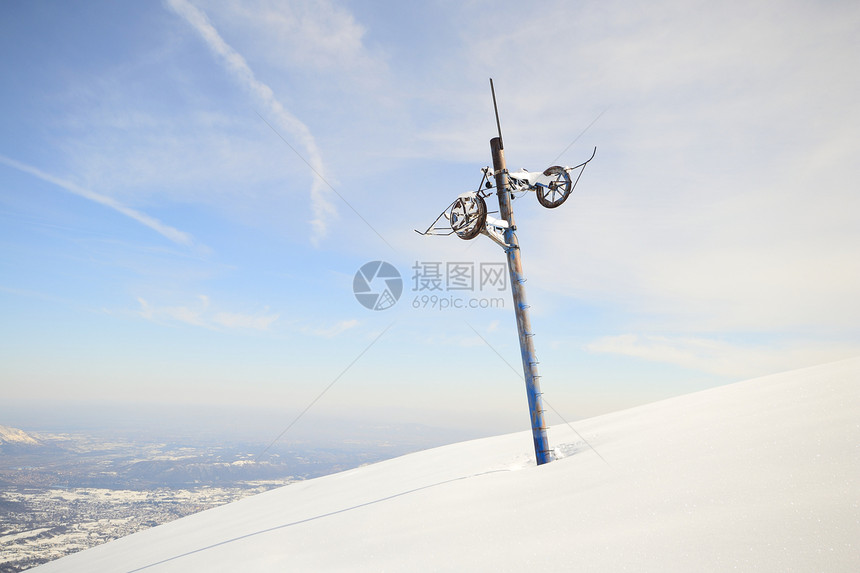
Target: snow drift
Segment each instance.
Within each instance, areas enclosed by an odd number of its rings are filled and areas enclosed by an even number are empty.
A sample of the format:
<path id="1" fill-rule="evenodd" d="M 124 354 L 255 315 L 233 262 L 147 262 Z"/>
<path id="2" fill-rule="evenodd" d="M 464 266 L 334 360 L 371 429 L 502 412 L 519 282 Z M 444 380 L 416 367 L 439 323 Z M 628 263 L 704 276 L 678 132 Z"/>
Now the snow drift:
<path id="1" fill-rule="evenodd" d="M 566 426 L 551 427 L 549 437 L 560 459 L 541 467 L 534 466 L 530 431 L 451 445 L 288 486 L 206 511 L 37 567 L 38 572 L 133 572 L 349 570 L 389 571 L 448 570 L 519 571 L 538 569 L 574 571 L 860 571 L 860 358 L 756 379 L 577 422 L 576 429 L 600 453 L 599 457 Z"/>

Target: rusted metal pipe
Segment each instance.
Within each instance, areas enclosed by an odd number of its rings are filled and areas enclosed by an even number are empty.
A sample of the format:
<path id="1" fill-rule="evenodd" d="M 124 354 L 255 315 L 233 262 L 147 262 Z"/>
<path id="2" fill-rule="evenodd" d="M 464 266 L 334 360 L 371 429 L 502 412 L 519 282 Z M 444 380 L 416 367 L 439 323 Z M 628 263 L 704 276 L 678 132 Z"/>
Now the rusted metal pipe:
<path id="1" fill-rule="evenodd" d="M 525 294 L 521 257 L 513 214 L 504 153 L 501 138 L 497 137 L 490 140 L 494 174 L 500 211 L 500 218 L 508 223 L 507 227 L 504 231 L 505 247 L 507 258 L 525 380 L 530 413 L 536 459 L 538 466 L 552 460 L 547 437 L 536 357 L 533 340 L 534 333 L 531 328 Z"/>

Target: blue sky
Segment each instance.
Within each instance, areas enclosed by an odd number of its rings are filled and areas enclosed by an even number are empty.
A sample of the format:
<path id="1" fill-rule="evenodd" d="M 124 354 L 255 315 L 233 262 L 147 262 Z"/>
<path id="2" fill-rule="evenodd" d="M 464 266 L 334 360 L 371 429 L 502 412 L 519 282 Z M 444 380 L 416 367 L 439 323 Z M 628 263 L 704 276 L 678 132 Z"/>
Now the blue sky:
<path id="1" fill-rule="evenodd" d="M 319 415 L 504 431 L 529 427 L 509 289 L 502 309 L 420 309 L 410 270 L 417 262 L 501 263 L 502 251 L 483 236 L 471 242 L 415 235 L 460 193 L 477 187 L 495 129 L 488 78 L 495 80 L 509 169 L 573 165 L 599 150 L 568 203 L 549 212 L 528 196 L 514 202 L 546 400 L 567 419 L 576 419 L 736 380 L 860 355 L 860 206 L 856 135 L 860 129 L 860 8 L 855 3 L 543 2 L 527 9 L 514 2 L 169 2 L 5 2 L 0 10 L 0 104 L 0 389 L 8 404 L 27 409 L 45 400 L 265 408 L 291 418 L 335 379 L 339 380 L 313 408 Z M 393 309 L 373 312 L 359 305 L 351 292 L 355 270 L 372 259 L 390 261 L 404 276 L 404 295 Z"/>

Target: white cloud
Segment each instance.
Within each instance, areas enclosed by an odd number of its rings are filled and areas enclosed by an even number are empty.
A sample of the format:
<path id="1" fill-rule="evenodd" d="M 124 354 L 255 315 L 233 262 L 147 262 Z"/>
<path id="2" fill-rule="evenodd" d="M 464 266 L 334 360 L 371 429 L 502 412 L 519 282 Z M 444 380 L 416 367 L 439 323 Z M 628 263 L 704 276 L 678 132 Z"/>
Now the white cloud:
<path id="1" fill-rule="evenodd" d="M 137 210 L 131 208 L 110 197 L 103 195 L 82 187 L 72 182 L 53 176 L 33 167 L 4 156 L 0 154 L 0 162 L 6 165 L 56 185 L 74 194 L 112 209 L 155 231 L 171 241 L 184 246 L 194 246 L 194 241 L 191 235 L 163 223 L 157 219 Z"/>
<path id="2" fill-rule="evenodd" d="M 538 208 L 530 197 L 514 203 L 529 277 L 564 296 L 609 303 L 648 323 L 649 330 L 731 330 L 828 329 L 855 333 L 860 319 L 860 227 L 855 222 L 860 209 L 856 133 L 860 126 L 860 78 L 845 71 L 859 66 L 855 29 L 860 20 L 860 7 L 845 2 L 822 7 L 799 3 L 757 5 L 751 10 L 733 10 L 724 4 L 656 5 L 631 10 L 628 3 L 609 2 L 591 5 L 572 18 L 574 7 L 560 3 L 509 29 L 495 39 L 476 35 L 470 46 L 479 61 L 503 60 L 509 69 L 497 81 L 509 168 L 539 169 L 602 109 L 611 108 L 560 161 L 571 163 L 593 142 L 600 148 L 573 197 L 562 207 L 551 212 Z M 528 78 L 552 78 L 554 90 L 527 89 Z M 568 35 L 572 40 L 562 47 L 557 40 Z"/>
<path id="3" fill-rule="evenodd" d="M 273 2 L 269 0 L 253 0 L 204 2 L 197 2 L 210 14 L 217 14 L 225 27 L 243 36 L 248 51 L 257 59 L 265 60 L 267 64 L 280 68 L 306 69 L 315 72 L 346 74 L 355 79 L 360 76 L 376 76 L 384 70 L 379 54 L 370 53 L 364 41 L 366 30 L 347 9 L 327 0 L 295 0 L 288 2 Z"/>
<path id="4" fill-rule="evenodd" d="M 200 304 L 193 306 L 164 306 L 156 307 L 152 305 L 143 298 L 137 298 L 140 308 L 138 314 L 145 319 L 161 323 L 179 322 L 195 326 L 209 327 L 207 322 L 203 320 L 202 316 L 208 305 L 208 298 L 200 296 Z"/>
<path id="5" fill-rule="evenodd" d="M 629 334 L 603 337 L 587 345 L 588 352 L 616 354 L 657 362 L 672 364 L 695 370 L 739 378 L 752 377 L 829 362 L 860 355 L 860 346 L 841 343 L 795 342 L 777 346 L 737 345 L 718 340 L 699 337 L 675 337 Z"/>
<path id="6" fill-rule="evenodd" d="M 353 328 L 360 324 L 358 320 L 354 319 L 349 319 L 338 322 L 328 328 L 318 328 L 313 330 L 314 335 L 326 338 L 333 338 L 344 332 Z"/>
<path id="7" fill-rule="evenodd" d="M 618 204 L 618 194 L 586 171 L 581 194 L 572 198 L 561 213 L 530 212 L 528 218 L 518 218 L 531 276 L 544 287 L 568 297 L 604 301 L 620 307 L 659 329 L 736 330 L 826 329 L 850 332 L 860 320 L 860 260 L 857 256 L 860 229 L 847 221 L 860 209 L 856 199 L 823 189 L 816 199 L 801 199 L 798 187 L 806 187 L 800 176 L 793 182 L 776 181 L 773 186 L 783 189 L 784 197 L 776 198 L 767 190 L 750 185 L 740 187 L 747 197 L 714 202 L 723 182 L 702 182 L 698 188 L 691 184 L 690 194 L 699 201 L 667 201 L 655 194 L 653 207 L 641 199 L 631 199 L 632 205 Z M 560 249 L 529 249 L 530 245 L 563 245 Z M 850 185 L 847 175 L 842 188 Z M 616 195 L 611 198 L 600 197 L 607 193 Z"/>
<path id="8" fill-rule="evenodd" d="M 140 112 L 117 107 L 98 105 L 94 94 L 89 94 L 76 104 L 75 122 L 70 124 L 71 134 L 62 144 L 62 150 L 74 166 L 76 176 L 92 187 L 109 188 L 112 196 L 122 198 L 130 195 L 143 200 L 220 204 L 240 193 L 245 202 L 277 182 L 282 183 L 287 174 L 278 161 L 283 155 L 280 149 L 274 151 L 270 141 L 260 141 L 260 130 L 251 117 L 230 117 L 219 113 L 184 109 L 176 115 Z M 126 88 L 105 80 L 97 89 L 122 91 Z M 230 201 L 228 208 L 234 209 L 240 202 Z M 136 102 L 126 102 L 126 106 L 134 106 Z"/>
<path id="9" fill-rule="evenodd" d="M 198 295 L 197 300 L 194 304 L 167 306 L 159 306 L 151 304 L 143 298 L 136 298 L 141 308 L 136 312 L 139 316 L 154 322 L 164 324 L 182 323 L 214 330 L 227 329 L 266 331 L 279 318 L 279 314 L 270 314 L 268 308 L 262 312 L 254 314 L 248 314 L 212 309 L 209 297 L 205 295 Z"/>
<path id="10" fill-rule="evenodd" d="M 285 131 L 284 136 L 297 140 L 307 155 L 306 161 L 315 173 L 311 189 L 311 202 L 314 219 L 310 222 L 314 231 L 313 239 L 316 243 L 326 234 L 331 220 L 336 214 L 336 210 L 331 201 L 325 179 L 326 171 L 316 139 L 305 124 L 285 108 L 268 85 L 259 81 L 243 56 L 225 41 L 214 27 L 205 13 L 186 0 L 167 0 L 169 7 L 186 20 L 201 36 L 208 46 L 221 60 L 227 69 L 264 109 L 266 115 L 270 115 L 269 121 Z"/>

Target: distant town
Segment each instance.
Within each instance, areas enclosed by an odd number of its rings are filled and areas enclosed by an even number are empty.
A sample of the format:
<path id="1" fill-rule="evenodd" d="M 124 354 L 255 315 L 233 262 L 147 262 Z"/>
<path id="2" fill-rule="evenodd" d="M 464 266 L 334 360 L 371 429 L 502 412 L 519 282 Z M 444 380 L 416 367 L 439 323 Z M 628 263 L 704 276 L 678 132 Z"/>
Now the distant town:
<path id="1" fill-rule="evenodd" d="M 276 445 L 259 454 L 265 447 L 258 444 L 215 444 L 198 441 L 142 441 L 80 433 L 65 434 L 27 431 L 0 425 L 0 573 L 16 573 L 81 550 L 197 512 L 298 481 L 348 469 L 421 448 L 416 444 L 396 446 L 378 441 L 352 439 L 322 447 L 291 444 Z"/>

